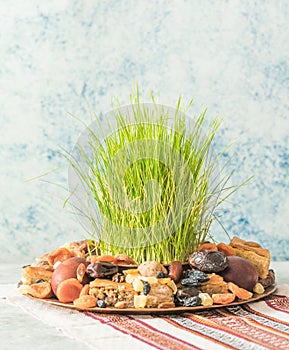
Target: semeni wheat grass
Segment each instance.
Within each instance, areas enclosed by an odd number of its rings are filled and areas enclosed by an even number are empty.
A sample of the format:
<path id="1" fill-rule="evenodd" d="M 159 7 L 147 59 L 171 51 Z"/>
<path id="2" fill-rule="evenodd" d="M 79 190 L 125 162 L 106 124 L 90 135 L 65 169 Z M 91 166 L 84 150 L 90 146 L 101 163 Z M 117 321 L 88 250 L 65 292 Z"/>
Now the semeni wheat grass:
<path id="1" fill-rule="evenodd" d="M 152 103 L 142 103 L 138 93 L 133 97 L 131 105 L 123 107 L 119 106 L 106 115 L 105 121 L 97 117 L 94 122 L 86 128 L 71 154 L 67 153 L 66 157 L 70 163 L 69 179 L 71 195 L 69 200 L 84 224 L 92 242 L 98 240 L 102 254 L 112 254 L 123 253 L 129 255 L 138 263 L 147 260 L 155 260 L 166 263 L 176 260 L 185 261 L 193 250 L 207 239 L 210 234 L 210 227 L 214 219 L 217 208 L 234 192 L 242 185 L 229 187 L 228 182 L 232 174 L 223 175 L 218 166 L 218 156 L 212 152 L 212 142 L 220 126 L 220 121 L 217 117 L 209 124 L 206 119 L 206 110 L 193 118 L 187 117 L 179 99 L 176 108 L 170 108 L 156 103 L 152 95 Z"/>

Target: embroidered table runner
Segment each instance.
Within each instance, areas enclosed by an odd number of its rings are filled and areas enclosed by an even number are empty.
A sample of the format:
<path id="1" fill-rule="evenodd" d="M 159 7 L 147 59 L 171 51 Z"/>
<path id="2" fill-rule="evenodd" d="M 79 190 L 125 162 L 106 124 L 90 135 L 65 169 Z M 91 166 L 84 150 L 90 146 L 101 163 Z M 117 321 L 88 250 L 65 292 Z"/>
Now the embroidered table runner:
<path id="1" fill-rule="evenodd" d="M 176 349 L 180 350 L 184 349 L 244 349 L 248 350 L 269 349 L 289 349 L 289 285 L 280 285 L 275 292 L 264 300 L 238 306 L 225 307 L 177 315 L 150 316 L 146 315 L 117 315 L 101 314 L 90 312 L 81 312 L 43 303 L 17 294 L 14 286 L 1 286 L 0 293 L 8 302 L 17 306 L 46 324 L 54 326 L 68 336 L 84 343 L 87 348 L 100 349 Z"/>

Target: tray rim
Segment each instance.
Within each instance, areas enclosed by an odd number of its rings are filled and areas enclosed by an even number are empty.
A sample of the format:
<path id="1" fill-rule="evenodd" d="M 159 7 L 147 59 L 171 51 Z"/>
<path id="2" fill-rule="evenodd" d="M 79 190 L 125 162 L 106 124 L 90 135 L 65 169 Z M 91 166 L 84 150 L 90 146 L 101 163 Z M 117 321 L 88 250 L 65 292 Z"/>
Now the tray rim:
<path id="1" fill-rule="evenodd" d="M 36 300 L 52 305 L 61 307 L 67 309 L 85 312 L 89 312 L 103 314 L 111 314 L 134 315 L 150 315 L 173 314 L 178 314 L 182 313 L 200 311 L 210 309 L 214 309 L 241 305 L 261 300 L 274 293 L 277 289 L 277 284 L 273 284 L 265 289 L 265 292 L 262 294 L 258 294 L 254 293 L 252 298 L 248 300 L 241 300 L 230 303 L 225 305 L 221 304 L 215 304 L 208 306 L 197 306 L 191 307 L 177 306 L 173 308 L 166 308 L 162 309 L 156 308 L 139 308 L 137 309 L 133 308 L 119 309 L 110 307 L 104 308 L 95 307 L 93 308 L 78 308 L 71 303 L 63 303 L 56 299 L 41 299 L 33 297 L 29 295 L 24 295 L 30 298 Z"/>

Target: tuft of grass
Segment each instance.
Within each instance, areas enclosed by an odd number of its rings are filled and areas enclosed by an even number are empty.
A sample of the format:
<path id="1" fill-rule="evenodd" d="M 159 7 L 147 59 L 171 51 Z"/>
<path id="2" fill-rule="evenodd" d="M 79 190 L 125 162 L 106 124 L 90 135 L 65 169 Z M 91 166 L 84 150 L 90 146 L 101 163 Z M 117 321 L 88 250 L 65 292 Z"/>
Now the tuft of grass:
<path id="1" fill-rule="evenodd" d="M 81 187 L 82 201 L 73 201 L 74 189 L 68 199 L 77 214 L 89 222 L 89 238 L 91 242 L 98 241 L 102 254 L 127 254 L 139 263 L 146 260 L 156 260 L 166 264 L 174 260 L 186 261 L 190 253 L 211 236 L 210 227 L 214 220 L 216 211 L 224 201 L 242 185 L 230 186 L 229 181 L 233 173 L 224 174 L 226 169 L 218 169 L 218 160 L 221 155 L 215 155 L 212 150 L 212 143 L 220 126 L 220 120 L 216 117 L 210 124 L 206 119 L 206 110 L 190 119 L 186 115 L 180 97 L 175 110 L 156 103 L 155 97 L 151 94 L 151 103 L 142 103 L 138 92 L 131 98 L 131 105 L 124 107 L 119 106 L 111 112 L 106 120 L 102 121 L 96 116 L 95 122 L 86 128 L 86 143 L 81 142 L 76 145 L 73 153 L 64 153 Z"/>

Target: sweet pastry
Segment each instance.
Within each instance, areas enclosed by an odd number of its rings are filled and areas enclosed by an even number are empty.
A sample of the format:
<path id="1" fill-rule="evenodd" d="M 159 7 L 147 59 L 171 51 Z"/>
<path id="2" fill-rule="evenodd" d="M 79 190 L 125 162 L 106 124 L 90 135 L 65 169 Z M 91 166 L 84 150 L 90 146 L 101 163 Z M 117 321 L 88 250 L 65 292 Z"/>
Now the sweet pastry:
<path id="1" fill-rule="evenodd" d="M 53 272 L 41 266 L 27 266 L 23 268 L 23 270 L 21 279 L 21 283 L 26 285 L 30 285 L 36 282 L 41 280 L 43 281 L 50 282 L 52 277 Z"/>
<path id="2" fill-rule="evenodd" d="M 268 275 L 268 271 L 270 263 L 270 254 L 269 250 L 265 249 L 259 244 L 255 242 L 246 241 L 241 239 L 237 237 L 233 237 L 229 245 L 234 248 L 237 256 L 239 256 L 248 260 L 257 268 L 258 274 L 261 279 L 264 279 Z"/>
<path id="3" fill-rule="evenodd" d="M 98 300 L 103 300 L 107 306 L 114 306 L 118 302 L 122 301 L 125 302 L 126 307 L 134 307 L 134 295 L 137 294 L 134 290 L 132 285 L 128 283 L 124 282 L 120 283 L 114 282 L 110 280 L 96 278 L 94 281 L 90 282 L 90 286 L 89 295 L 93 296 Z"/>

